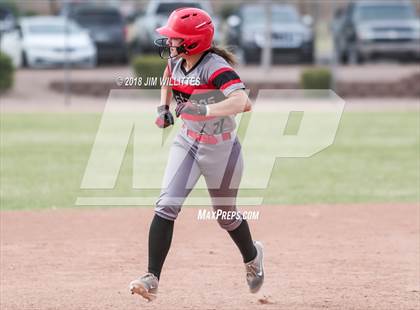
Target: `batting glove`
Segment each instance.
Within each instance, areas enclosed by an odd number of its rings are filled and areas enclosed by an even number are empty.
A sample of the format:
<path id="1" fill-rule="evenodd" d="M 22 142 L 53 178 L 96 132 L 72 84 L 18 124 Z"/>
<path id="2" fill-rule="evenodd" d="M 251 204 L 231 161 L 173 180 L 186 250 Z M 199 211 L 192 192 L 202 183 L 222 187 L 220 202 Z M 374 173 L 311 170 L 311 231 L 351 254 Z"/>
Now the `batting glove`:
<path id="1" fill-rule="evenodd" d="M 194 103 L 189 101 L 181 103 L 178 103 L 175 110 L 177 118 L 178 117 L 183 113 L 193 115 L 198 115 L 205 116 L 207 113 L 207 109 L 206 105 L 202 104 Z"/>
<path id="2" fill-rule="evenodd" d="M 165 128 L 170 126 L 174 124 L 174 118 L 172 114 L 169 110 L 169 106 L 167 105 L 162 105 L 157 107 L 158 116 L 155 122 L 156 125 L 160 128 Z"/>

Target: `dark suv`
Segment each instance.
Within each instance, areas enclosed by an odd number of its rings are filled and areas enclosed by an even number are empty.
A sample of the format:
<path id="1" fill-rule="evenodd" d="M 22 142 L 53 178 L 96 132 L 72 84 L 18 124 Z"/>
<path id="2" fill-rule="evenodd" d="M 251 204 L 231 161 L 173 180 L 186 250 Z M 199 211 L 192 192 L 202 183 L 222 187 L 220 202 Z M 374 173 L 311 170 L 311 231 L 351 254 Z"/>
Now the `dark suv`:
<path id="1" fill-rule="evenodd" d="M 125 37 L 126 35 L 125 23 L 123 17 L 117 8 L 109 7 L 100 7 L 84 5 L 80 5 L 64 12 L 68 17 L 74 20 L 82 27 L 88 30 L 97 48 L 97 56 L 99 61 L 112 61 L 127 62 L 127 49 Z"/>
<path id="2" fill-rule="evenodd" d="M 338 11 L 333 22 L 334 40 L 338 58 L 343 62 L 360 63 L 379 56 L 420 57 L 420 23 L 414 5 L 409 1 L 400 1 L 390 0 L 388 1 L 363 1 L 350 3 L 347 8 L 342 11 Z"/>
<path id="3" fill-rule="evenodd" d="M 290 5 L 271 4 L 271 40 L 273 63 L 279 63 L 283 62 L 289 58 L 293 58 L 306 63 L 312 63 L 314 59 L 314 34 L 310 26 L 310 22 L 305 22 L 295 7 Z M 262 51 L 265 44 L 265 14 L 263 4 L 244 4 L 232 15 L 228 19 L 227 41 L 229 45 L 234 47 L 237 52 L 245 63 L 253 63 L 261 61 Z"/>

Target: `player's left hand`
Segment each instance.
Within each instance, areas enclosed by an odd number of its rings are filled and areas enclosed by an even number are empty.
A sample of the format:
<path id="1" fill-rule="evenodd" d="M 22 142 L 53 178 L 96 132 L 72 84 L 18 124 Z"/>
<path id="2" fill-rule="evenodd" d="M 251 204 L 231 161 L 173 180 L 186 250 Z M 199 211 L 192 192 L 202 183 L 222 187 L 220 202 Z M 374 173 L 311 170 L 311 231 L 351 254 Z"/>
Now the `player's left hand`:
<path id="1" fill-rule="evenodd" d="M 182 103 L 178 103 L 175 110 L 177 118 L 178 117 L 183 113 L 193 115 L 198 115 L 205 116 L 207 112 L 206 106 L 204 104 L 194 103 L 190 101 L 187 101 Z"/>
<path id="2" fill-rule="evenodd" d="M 158 116 L 156 119 L 155 124 L 160 128 L 166 128 L 174 124 L 174 119 L 172 114 L 169 109 L 169 106 L 167 105 L 162 105 L 157 107 Z"/>

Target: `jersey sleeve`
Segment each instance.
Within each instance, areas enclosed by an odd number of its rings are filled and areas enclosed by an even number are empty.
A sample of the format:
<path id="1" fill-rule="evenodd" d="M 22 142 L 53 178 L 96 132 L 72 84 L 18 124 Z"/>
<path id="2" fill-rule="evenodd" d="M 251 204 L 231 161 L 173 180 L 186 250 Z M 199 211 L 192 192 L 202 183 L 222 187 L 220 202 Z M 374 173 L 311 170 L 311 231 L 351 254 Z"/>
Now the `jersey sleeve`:
<path id="1" fill-rule="evenodd" d="M 241 80 L 239 76 L 227 62 L 223 61 L 219 61 L 214 65 L 211 71 L 208 83 L 213 86 L 213 87 L 222 91 L 225 96 L 227 96 L 234 91 L 240 89 L 245 89 L 245 85 Z"/>

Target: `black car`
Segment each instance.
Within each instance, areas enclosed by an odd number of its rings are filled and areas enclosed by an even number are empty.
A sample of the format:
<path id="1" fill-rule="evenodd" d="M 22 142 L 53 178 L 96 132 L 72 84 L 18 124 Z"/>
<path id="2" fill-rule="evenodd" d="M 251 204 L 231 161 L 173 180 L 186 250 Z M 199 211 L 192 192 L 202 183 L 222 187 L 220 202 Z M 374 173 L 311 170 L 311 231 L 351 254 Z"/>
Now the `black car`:
<path id="1" fill-rule="evenodd" d="M 116 61 L 125 63 L 127 61 L 126 28 L 123 16 L 117 8 L 109 7 L 76 6 L 70 10 L 65 11 L 67 16 L 77 22 L 82 27 L 88 30 L 97 48 L 98 61 Z"/>
<path id="2" fill-rule="evenodd" d="M 296 8 L 292 5 L 272 4 L 270 9 L 271 11 L 271 41 L 273 60 L 274 63 L 292 59 L 307 63 L 312 63 L 314 59 L 314 35 L 307 18 L 302 18 Z M 260 4 L 243 4 L 239 10 L 228 18 L 228 25 L 227 40 L 229 45 L 234 47 L 245 63 L 253 63 L 261 61 L 262 53 L 265 43 L 265 16 L 264 5 Z"/>

